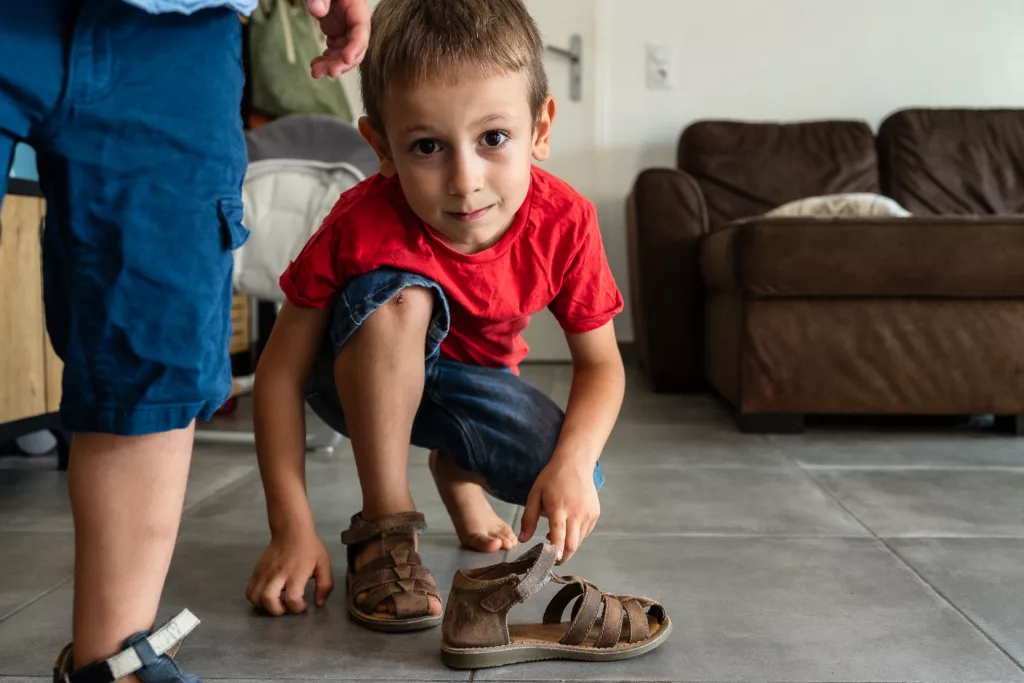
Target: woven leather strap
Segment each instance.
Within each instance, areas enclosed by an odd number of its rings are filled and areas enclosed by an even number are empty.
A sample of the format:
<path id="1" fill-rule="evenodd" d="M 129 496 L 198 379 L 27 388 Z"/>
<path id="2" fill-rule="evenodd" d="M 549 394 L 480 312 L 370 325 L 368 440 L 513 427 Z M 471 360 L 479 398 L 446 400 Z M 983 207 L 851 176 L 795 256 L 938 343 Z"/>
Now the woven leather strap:
<path id="1" fill-rule="evenodd" d="M 427 527 L 425 518 L 421 512 L 408 512 L 393 515 L 370 522 L 362 518 L 361 514 L 352 518 L 350 528 L 342 533 L 341 540 L 344 545 L 353 545 L 365 542 L 388 534 L 411 534 L 422 533 Z"/>

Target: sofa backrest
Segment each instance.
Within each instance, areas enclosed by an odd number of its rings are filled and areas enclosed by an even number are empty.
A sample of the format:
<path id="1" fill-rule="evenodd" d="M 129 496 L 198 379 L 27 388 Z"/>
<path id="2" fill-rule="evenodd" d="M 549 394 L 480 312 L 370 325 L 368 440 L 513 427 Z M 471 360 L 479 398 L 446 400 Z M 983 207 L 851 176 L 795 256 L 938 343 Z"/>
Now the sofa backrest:
<path id="1" fill-rule="evenodd" d="M 734 220 L 759 215 L 792 200 L 813 196 L 846 192 L 879 192 L 879 181 L 875 138 L 868 124 L 856 121 L 823 121 L 784 124 L 723 121 L 703 121 L 692 124 L 682 132 L 678 150 L 678 166 L 696 179 L 705 197 L 711 230 Z"/>
<path id="2" fill-rule="evenodd" d="M 990 215 L 1024 213 L 1024 110 L 909 109 L 897 112 L 886 119 L 880 127 L 878 139 L 882 190 L 914 214 Z"/>

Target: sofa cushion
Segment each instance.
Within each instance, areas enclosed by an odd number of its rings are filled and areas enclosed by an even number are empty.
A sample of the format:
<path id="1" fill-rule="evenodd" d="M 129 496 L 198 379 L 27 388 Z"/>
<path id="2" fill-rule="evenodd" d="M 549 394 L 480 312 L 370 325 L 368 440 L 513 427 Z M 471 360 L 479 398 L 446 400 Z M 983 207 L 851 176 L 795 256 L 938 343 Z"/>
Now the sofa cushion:
<path id="1" fill-rule="evenodd" d="M 884 121 L 879 130 L 880 169 L 884 191 L 913 213 L 928 215 L 1000 215 L 1024 213 L 1024 110 L 913 109 L 897 112 Z"/>
<path id="2" fill-rule="evenodd" d="M 849 217 L 905 217 L 911 215 L 907 211 L 891 198 L 872 193 L 847 193 L 806 198 L 787 203 L 765 214 L 766 217 L 798 217 L 802 216 L 824 218 Z"/>
<path id="3" fill-rule="evenodd" d="M 742 221 L 709 236 L 702 246 L 701 265 L 706 284 L 714 291 L 737 292 L 752 297 L 1024 297 L 1024 218 L 910 218 L 870 219 L 759 218 Z"/>
<path id="4" fill-rule="evenodd" d="M 678 152 L 678 166 L 697 180 L 705 197 L 712 231 L 734 220 L 760 215 L 790 201 L 811 196 L 852 192 L 879 192 L 879 184 L 874 134 L 866 123 L 853 121 L 828 121 L 785 124 L 705 121 L 692 124 L 682 132 Z"/>

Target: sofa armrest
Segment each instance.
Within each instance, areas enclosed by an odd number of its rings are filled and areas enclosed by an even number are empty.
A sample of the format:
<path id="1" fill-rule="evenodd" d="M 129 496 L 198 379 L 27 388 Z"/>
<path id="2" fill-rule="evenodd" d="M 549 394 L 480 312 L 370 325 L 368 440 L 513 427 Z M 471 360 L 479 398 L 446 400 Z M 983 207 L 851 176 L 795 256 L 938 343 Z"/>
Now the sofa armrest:
<path id="1" fill-rule="evenodd" d="M 690 175 L 674 169 L 647 169 L 638 175 L 627 201 L 627 223 L 631 300 L 634 332 L 639 360 L 658 391 L 695 390 L 703 387 L 704 297 L 699 267 L 700 242 L 708 231 L 707 211 L 699 186 Z"/>
<path id="2" fill-rule="evenodd" d="M 899 297 L 978 298 L 1024 297 L 1024 217 L 925 217 L 864 219 L 754 218 L 732 224 L 710 237 L 702 247 L 701 263 L 704 280 L 712 291 L 737 291 L 751 297 Z"/>

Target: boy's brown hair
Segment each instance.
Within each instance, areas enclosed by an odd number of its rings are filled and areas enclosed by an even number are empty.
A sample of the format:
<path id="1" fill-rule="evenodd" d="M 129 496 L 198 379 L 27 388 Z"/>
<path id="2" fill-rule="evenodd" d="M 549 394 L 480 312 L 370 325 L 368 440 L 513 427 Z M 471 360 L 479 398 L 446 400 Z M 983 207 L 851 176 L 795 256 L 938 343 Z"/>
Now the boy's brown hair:
<path id="1" fill-rule="evenodd" d="M 380 134 L 384 134 L 383 102 L 390 89 L 396 86 L 417 84 L 430 80 L 450 81 L 469 68 L 483 74 L 522 72 L 527 76 L 531 111 L 536 119 L 546 98 L 548 85 L 543 65 L 543 45 L 538 28 L 521 0 L 382 0 L 373 12 L 369 45 L 360 69 L 361 95 L 369 122 Z"/>

